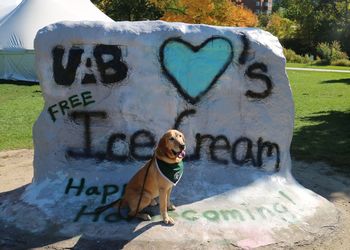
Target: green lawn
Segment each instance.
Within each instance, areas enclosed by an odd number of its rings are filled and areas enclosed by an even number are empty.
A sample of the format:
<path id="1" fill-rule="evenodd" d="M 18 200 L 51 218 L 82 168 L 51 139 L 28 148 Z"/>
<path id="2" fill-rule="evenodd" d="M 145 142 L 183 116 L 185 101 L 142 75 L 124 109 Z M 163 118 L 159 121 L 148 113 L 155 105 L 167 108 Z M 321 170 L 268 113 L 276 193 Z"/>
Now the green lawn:
<path id="1" fill-rule="evenodd" d="M 294 136 L 291 149 L 292 155 L 295 159 L 307 161 L 323 161 L 336 166 L 350 166 L 350 74 L 344 73 L 333 73 L 297 71 L 288 70 L 288 74 L 291 84 L 294 97 L 296 112 Z M 23 148 L 32 148 L 31 129 L 34 122 L 43 107 L 43 101 L 41 94 L 39 85 L 28 86 L 21 84 L 8 84 L 0 83 L 0 150 Z"/>
<path id="2" fill-rule="evenodd" d="M 25 83 L 20 82 L 17 84 L 12 83 L 10 84 L 5 84 L 1 81 L 0 86 L 0 150 L 23 148 L 32 148 L 32 126 L 40 112 L 43 106 L 43 100 L 41 93 L 40 86 L 37 84 L 30 86 L 24 85 Z"/>
<path id="3" fill-rule="evenodd" d="M 288 75 L 291 83 L 295 104 L 295 114 L 296 112 L 294 134 L 291 152 L 293 157 L 299 160 L 312 161 L 323 161 L 338 166 L 350 166 L 350 74 L 346 73 L 335 73 L 295 71 L 289 70 Z"/>

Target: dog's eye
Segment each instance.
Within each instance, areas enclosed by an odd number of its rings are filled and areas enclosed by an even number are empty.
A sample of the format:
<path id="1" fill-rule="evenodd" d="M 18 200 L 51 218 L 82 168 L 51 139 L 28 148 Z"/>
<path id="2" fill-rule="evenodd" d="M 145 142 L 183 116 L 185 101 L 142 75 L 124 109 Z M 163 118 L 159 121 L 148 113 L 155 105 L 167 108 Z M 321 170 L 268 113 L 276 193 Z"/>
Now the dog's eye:
<path id="1" fill-rule="evenodd" d="M 175 139 L 176 138 L 172 137 L 168 139 L 171 141 L 174 141 Z"/>

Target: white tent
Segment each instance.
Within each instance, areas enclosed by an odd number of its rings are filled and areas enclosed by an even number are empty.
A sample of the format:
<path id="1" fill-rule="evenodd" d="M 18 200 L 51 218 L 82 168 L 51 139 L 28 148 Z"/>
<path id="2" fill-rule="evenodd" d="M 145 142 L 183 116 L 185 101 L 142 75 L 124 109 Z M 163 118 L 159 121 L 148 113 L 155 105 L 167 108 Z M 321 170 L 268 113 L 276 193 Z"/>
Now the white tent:
<path id="1" fill-rule="evenodd" d="M 52 23 L 63 21 L 82 21 L 86 20 L 93 21 L 113 21 L 90 2 L 90 0 L 23 0 L 13 11 L 0 20 L 0 79 L 32 81 L 37 81 L 35 68 L 34 39 L 38 30 Z"/>
<path id="2" fill-rule="evenodd" d="M 0 3 L 0 21 L 3 18 L 19 5 L 19 3 L 23 0 L 1 0 Z"/>

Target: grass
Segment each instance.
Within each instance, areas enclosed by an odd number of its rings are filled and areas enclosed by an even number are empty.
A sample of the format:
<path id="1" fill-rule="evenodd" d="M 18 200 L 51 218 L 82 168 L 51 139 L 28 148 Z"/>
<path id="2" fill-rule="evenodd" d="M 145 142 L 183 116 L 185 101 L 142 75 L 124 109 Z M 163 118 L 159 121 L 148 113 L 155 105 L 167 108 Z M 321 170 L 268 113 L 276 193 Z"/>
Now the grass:
<path id="1" fill-rule="evenodd" d="M 350 74 L 345 73 L 313 72 L 293 71 L 289 70 L 288 75 L 290 80 L 294 98 L 295 106 L 295 114 L 296 112 L 294 135 L 291 150 L 292 156 L 298 160 L 313 161 L 323 161 L 335 166 L 345 166 L 350 164 Z"/>
<path id="2" fill-rule="evenodd" d="M 0 84 L 0 150 L 16 149 L 21 148 L 32 148 L 32 127 L 43 106 L 43 100 L 41 93 L 40 86 L 37 84 L 26 85 L 22 82 L 10 82 L 6 84 L 2 81 Z"/>
<path id="3" fill-rule="evenodd" d="M 309 68 L 326 69 L 344 70 L 349 70 L 350 72 L 350 67 L 344 66 L 340 66 L 326 65 L 322 66 L 310 64 L 291 63 L 290 63 L 287 63 L 287 67 L 305 68 Z"/>
<path id="4" fill-rule="evenodd" d="M 350 74 L 344 73 L 318 72 L 309 72 L 288 70 L 288 75 L 290 80 L 294 98 L 296 111 L 294 135 L 291 149 L 292 157 L 298 160 L 302 160 L 310 162 L 315 161 L 323 161 L 335 166 L 350 166 Z M 33 124 L 43 107 L 43 101 L 41 94 L 39 85 L 26 86 L 20 83 L 13 83 L 8 84 L 0 83 L 0 150 L 4 150 L 22 148 L 32 148 L 32 136 L 31 129 Z"/>

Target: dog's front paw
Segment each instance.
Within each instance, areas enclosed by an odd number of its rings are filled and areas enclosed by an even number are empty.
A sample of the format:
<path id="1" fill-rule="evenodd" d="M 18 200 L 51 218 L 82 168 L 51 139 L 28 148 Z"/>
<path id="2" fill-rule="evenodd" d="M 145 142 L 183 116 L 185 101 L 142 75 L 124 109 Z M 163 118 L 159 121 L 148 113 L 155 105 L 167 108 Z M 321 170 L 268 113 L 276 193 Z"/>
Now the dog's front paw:
<path id="1" fill-rule="evenodd" d="M 168 211 L 172 211 L 176 210 L 176 206 L 174 204 L 170 203 L 167 208 Z"/>
<path id="2" fill-rule="evenodd" d="M 163 222 L 168 225 L 174 225 L 175 224 L 174 219 L 170 218 L 172 217 L 167 216 L 163 218 Z"/>

